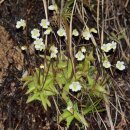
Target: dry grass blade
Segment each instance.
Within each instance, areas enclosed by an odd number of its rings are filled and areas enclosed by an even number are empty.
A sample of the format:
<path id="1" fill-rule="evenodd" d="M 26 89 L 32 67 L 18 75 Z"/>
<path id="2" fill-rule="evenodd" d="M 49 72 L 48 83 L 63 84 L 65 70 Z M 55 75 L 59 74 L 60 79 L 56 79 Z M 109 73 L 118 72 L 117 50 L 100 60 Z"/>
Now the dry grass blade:
<path id="1" fill-rule="evenodd" d="M 0 6 L 4 1 L 5 0 L 0 0 Z"/>
<path id="2" fill-rule="evenodd" d="M 129 0 L 127 0 L 125 4 L 125 7 L 127 7 L 129 2 Z"/>
<path id="3" fill-rule="evenodd" d="M 72 24 L 74 11 L 76 3 L 76 0 L 75 0 L 73 6 L 71 17 L 70 22 L 70 27 L 69 36 L 70 34 L 69 39 L 69 51 L 72 63 L 73 67 L 73 71 L 75 75 L 75 72 L 74 59 L 72 46 Z"/>

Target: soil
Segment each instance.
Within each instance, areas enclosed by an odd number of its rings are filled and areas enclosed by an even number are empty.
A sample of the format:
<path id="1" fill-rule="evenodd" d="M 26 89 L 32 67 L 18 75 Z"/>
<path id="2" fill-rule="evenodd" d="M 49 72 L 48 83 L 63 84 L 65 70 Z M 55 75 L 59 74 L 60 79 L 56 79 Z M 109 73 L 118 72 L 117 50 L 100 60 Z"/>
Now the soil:
<path id="1" fill-rule="evenodd" d="M 24 56 L 21 51 L 21 49 L 19 49 L 17 45 L 15 45 L 13 40 L 10 38 L 8 33 L 4 28 L 0 26 L 0 70 L 1 68 L 0 75 L 0 80 L 2 84 L 2 81 L 5 76 L 7 76 L 7 72 L 10 65 L 13 64 L 15 64 L 13 65 L 17 68 L 16 69 L 20 71 L 21 70 L 22 70 L 24 63 Z"/>
<path id="2" fill-rule="evenodd" d="M 3 1 L 2 4 L 0 2 L 0 58 L 0 111 L 0 130 L 41 130 L 46 129 L 44 130 L 51 129 L 55 129 L 55 125 L 51 120 L 50 115 L 50 113 L 44 113 L 43 108 L 40 104 L 41 103 L 32 103 L 31 105 L 27 105 L 26 102 L 27 98 L 25 94 L 26 90 L 23 89 L 22 86 L 23 85 L 20 80 L 20 79 L 25 73 L 33 70 L 37 65 L 41 63 L 41 62 L 38 58 L 36 63 L 36 57 L 35 53 L 34 48 L 31 43 L 32 42 L 28 35 L 29 34 L 30 34 L 31 29 L 34 28 L 37 23 L 40 23 L 40 20 L 44 17 L 43 6 L 42 1 L 38 1 L 32 0 L 31 1 L 30 3 L 28 0 L 21 0 L 23 1 L 15 0 L 6 0 L 8 1 Z M 22 18 L 27 20 L 26 21 L 30 24 L 29 25 L 25 31 L 19 30 L 16 29 L 16 21 L 17 21 Z M 22 51 L 20 50 L 23 45 L 27 46 L 29 51 L 30 52 Z M 52 122 L 52 124 L 47 123 Z"/>
<path id="3" fill-rule="evenodd" d="M 32 39 L 30 37 L 30 32 L 40 21 L 44 16 L 44 10 L 42 0 L 0 0 L 0 130 L 57 130 L 56 120 L 53 113 L 57 113 L 52 109 L 46 112 L 43 109 L 43 108 L 39 102 L 35 102 L 30 104 L 26 104 L 27 96 L 25 95 L 26 89 L 22 87 L 22 83 L 19 79 L 26 73 L 32 73 L 35 67 L 39 66 L 43 62 L 42 59 L 38 58 L 35 52 L 34 47 L 31 43 L 32 43 Z M 118 83 L 123 90 L 125 96 L 124 98 L 125 100 L 122 99 L 121 105 L 124 106 L 123 111 L 127 118 L 128 122 L 126 123 L 123 118 L 119 119 L 119 123 L 116 130 L 130 130 L 130 84 L 126 83 L 130 80 L 130 69 L 126 69 L 128 70 L 121 75 L 124 79 L 123 81 L 117 78 Z M 15 26 L 16 26 L 16 21 L 20 20 L 21 18 L 27 20 L 27 29 L 23 31 L 24 30 L 17 30 Z M 122 24 L 124 24 L 124 17 L 125 17 L 127 24 L 130 25 L 130 14 L 129 10 L 130 6 L 128 6 L 127 10 L 121 13 L 125 15 L 120 16 Z M 94 119 L 91 119 L 91 126 L 90 130 L 97 128 L 97 124 L 94 124 Z M 27 47 L 29 51 L 22 51 L 21 48 L 23 45 Z M 119 73 L 118 72 L 114 75 L 118 77 Z M 78 129 L 73 126 L 73 125 L 72 129 L 74 130 Z M 107 116 L 104 112 L 102 117 Z M 55 27 L 55 20 L 51 19 L 54 23 Z M 125 53 L 129 53 L 128 49 Z M 100 129 L 104 130 L 104 127 Z M 130 67 L 128 64 L 128 68 Z"/>

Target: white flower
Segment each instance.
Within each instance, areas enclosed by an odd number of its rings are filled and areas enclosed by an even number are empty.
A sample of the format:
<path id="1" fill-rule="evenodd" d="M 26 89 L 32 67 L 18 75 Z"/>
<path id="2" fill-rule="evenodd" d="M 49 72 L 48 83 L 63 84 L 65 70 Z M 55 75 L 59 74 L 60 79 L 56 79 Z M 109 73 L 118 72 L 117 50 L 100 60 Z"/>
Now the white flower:
<path id="1" fill-rule="evenodd" d="M 36 28 L 31 31 L 31 36 L 32 38 L 37 39 L 40 35 L 40 31 Z"/>
<path id="2" fill-rule="evenodd" d="M 22 26 L 23 28 L 23 30 L 26 26 L 26 21 L 22 19 L 19 21 L 17 21 L 16 26 L 17 29 L 21 28 Z"/>
<path id="3" fill-rule="evenodd" d="M 58 8 L 56 4 L 48 6 L 49 11 L 50 10 L 54 10 L 57 11 Z"/>
<path id="4" fill-rule="evenodd" d="M 85 53 L 86 52 L 86 48 L 84 46 L 81 48 L 81 52 Z"/>
<path id="5" fill-rule="evenodd" d="M 101 49 L 105 52 L 109 52 L 111 49 L 111 43 L 106 43 L 108 44 L 103 44 L 101 47 Z"/>
<path id="6" fill-rule="evenodd" d="M 72 35 L 77 36 L 79 35 L 79 31 L 78 33 L 77 29 L 74 29 L 72 33 Z"/>
<path id="7" fill-rule="evenodd" d="M 82 87 L 79 82 L 72 82 L 72 84 L 70 84 L 69 89 L 70 89 L 74 92 L 80 91 Z"/>
<path id="8" fill-rule="evenodd" d="M 117 43 L 113 41 L 111 43 L 103 44 L 101 47 L 101 48 L 104 52 L 108 52 L 112 49 L 115 50 L 117 45 Z"/>
<path id="9" fill-rule="evenodd" d="M 57 57 L 58 49 L 58 48 L 53 45 L 53 47 L 52 45 L 50 49 L 51 53 L 50 57 L 52 58 L 56 58 Z"/>
<path id="10" fill-rule="evenodd" d="M 41 51 L 45 49 L 45 44 L 44 46 L 43 39 L 41 38 L 37 38 L 34 42 L 35 48 L 36 50 L 40 50 Z"/>
<path id="11" fill-rule="evenodd" d="M 62 28 L 60 28 L 57 32 L 57 33 L 60 37 L 65 36 L 66 36 L 66 33 L 64 29 Z"/>
<path id="12" fill-rule="evenodd" d="M 111 67 L 111 63 L 107 60 L 103 61 L 103 66 L 106 68 L 110 68 Z"/>
<path id="13" fill-rule="evenodd" d="M 52 52 L 51 53 L 50 57 L 52 58 L 56 58 L 57 56 L 57 54 Z"/>
<path id="14" fill-rule="evenodd" d="M 84 30 L 82 36 L 83 34 L 83 36 L 85 40 L 89 40 L 92 36 L 90 32 L 88 30 Z"/>
<path id="15" fill-rule="evenodd" d="M 117 45 L 117 43 L 113 41 L 112 41 L 111 45 L 111 49 L 115 50 Z"/>
<path id="16" fill-rule="evenodd" d="M 116 66 L 116 68 L 120 70 L 124 70 L 125 68 L 124 62 L 122 61 L 117 61 Z"/>
<path id="17" fill-rule="evenodd" d="M 58 48 L 53 45 L 50 47 L 50 51 L 57 54 L 58 52 Z"/>
<path id="18" fill-rule="evenodd" d="M 40 66 L 41 69 L 44 69 L 44 65 L 42 63 Z"/>
<path id="19" fill-rule="evenodd" d="M 77 51 L 79 52 L 74 56 L 76 57 L 78 61 L 82 61 L 85 57 L 81 51 Z"/>
<path id="20" fill-rule="evenodd" d="M 44 33 L 45 35 L 49 35 L 51 33 L 52 29 L 49 27 Z"/>
<path id="21" fill-rule="evenodd" d="M 45 19 L 42 19 L 40 25 L 41 26 L 43 27 L 41 28 L 47 29 L 50 24 L 50 22 Z"/>

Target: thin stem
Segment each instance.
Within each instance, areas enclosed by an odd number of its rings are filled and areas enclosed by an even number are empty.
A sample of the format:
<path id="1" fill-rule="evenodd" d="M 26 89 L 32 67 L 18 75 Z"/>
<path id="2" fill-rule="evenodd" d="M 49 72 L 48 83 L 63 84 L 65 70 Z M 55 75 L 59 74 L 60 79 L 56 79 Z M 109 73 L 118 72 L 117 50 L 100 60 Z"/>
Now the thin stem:
<path id="1" fill-rule="evenodd" d="M 48 17 L 47 8 L 47 4 L 46 0 L 43 0 L 44 9 L 45 13 L 46 20 L 48 21 Z M 46 53 L 47 43 L 48 39 L 47 41 L 48 38 L 46 34 L 45 39 L 45 53 L 43 54 L 45 54 L 44 67 L 46 67 Z"/>
<path id="2" fill-rule="evenodd" d="M 68 38 L 69 44 L 69 50 L 71 61 L 72 61 L 73 69 L 74 75 L 75 73 L 75 69 L 74 60 L 73 53 L 72 49 L 73 51 L 72 46 L 72 24 L 74 11 L 76 3 L 76 0 L 74 2 L 74 3 L 71 16 L 70 22 L 70 26 L 69 39 Z"/>

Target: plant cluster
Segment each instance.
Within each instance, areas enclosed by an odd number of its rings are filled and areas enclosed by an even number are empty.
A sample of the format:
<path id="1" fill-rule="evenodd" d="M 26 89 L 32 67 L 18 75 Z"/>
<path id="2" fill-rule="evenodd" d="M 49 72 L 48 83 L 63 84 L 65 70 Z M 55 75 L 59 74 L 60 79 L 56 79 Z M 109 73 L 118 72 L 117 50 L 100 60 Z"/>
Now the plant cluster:
<path id="1" fill-rule="evenodd" d="M 94 66 L 90 64 L 94 61 L 94 56 L 90 53 L 91 54 L 86 54 L 84 59 L 83 61 L 76 64 L 76 70 L 75 74 L 73 74 L 73 70 L 71 60 L 64 58 L 61 59 L 59 55 L 58 57 L 59 61 L 57 61 L 48 57 L 47 64 L 48 67 L 44 67 L 44 70 L 41 65 L 40 69 L 39 69 L 37 68 L 35 73 L 33 74 L 35 75 L 25 77 L 22 79 L 28 87 L 28 89 L 26 93 L 26 94 L 30 95 L 28 97 L 27 103 L 29 103 L 35 100 L 37 100 L 41 102 L 45 110 L 49 107 L 51 107 L 51 102 L 50 100 L 56 96 L 58 96 L 63 103 L 64 105 L 62 108 L 58 107 L 58 108 L 61 113 L 59 113 L 59 122 L 63 121 L 61 120 L 66 120 L 67 122 L 67 126 L 68 128 L 73 119 L 77 119 L 78 121 L 82 123 L 86 126 L 88 126 L 88 124 L 84 116 L 93 111 L 95 111 L 95 105 L 86 98 L 89 98 L 88 94 L 92 95 L 92 98 L 97 97 L 100 99 L 107 99 L 108 94 L 105 88 L 104 82 L 104 78 L 96 81 L 97 73 L 97 72 Z M 58 104 L 57 103 L 56 107 L 60 105 Z M 97 101 L 95 104 L 98 105 Z M 41 68 L 43 71 L 42 73 Z"/>
<path id="2" fill-rule="evenodd" d="M 43 60 L 45 60 L 44 64 L 37 68 L 33 75 L 27 76 L 28 77 L 23 77 L 22 82 L 23 80 L 28 88 L 26 94 L 28 94 L 27 104 L 36 100 L 41 102 L 45 110 L 47 111 L 49 106 L 50 108 L 52 104 L 55 104 L 55 107 L 58 112 L 58 124 L 64 120 L 65 120 L 68 128 L 72 122 L 75 118 L 77 120 L 85 126 L 88 126 L 87 117 L 89 113 L 101 109 L 98 107 L 101 100 L 107 101 L 109 94 L 106 89 L 106 84 L 107 82 L 106 77 L 100 77 L 94 64 L 95 60 L 96 60 L 93 55 L 93 51 L 91 50 L 88 51 L 85 46 L 78 47 L 77 51 L 74 55 L 74 61 L 70 56 L 66 56 L 64 52 L 67 50 L 60 50 L 55 44 L 47 46 L 40 34 L 40 29 L 34 28 L 31 32 L 31 36 L 34 41 L 34 46 L 36 50 L 42 52 L 47 51 L 46 55 L 42 56 Z M 104 56 L 102 62 L 103 67 L 107 68 L 111 68 L 111 63 L 110 63 L 106 54 L 107 53 L 112 50 L 115 51 L 118 44 L 114 41 L 110 43 L 104 44 L 100 47 Z M 89 40 L 93 37 L 93 33 L 97 34 L 97 30 L 94 28 L 90 29 L 86 27 L 81 34 L 75 27 L 72 31 L 72 35 L 75 39 L 75 37 L 81 37 L 85 40 Z M 41 19 L 40 26 L 42 27 L 45 36 L 49 35 L 54 32 L 48 19 Z M 57 35 L 66 39 L 67 41 L 68 36 L 65 28 L 61 26 L 57 31 Z M 17 21 L 16 27 L 17 29 L 21 28 L 25 29 L 26 25 L 26 21 L 21 19 L 20 21 Z M 117 61 L 116 68 L 120 70 L 125 70 L 125 63 L 122 61 Z M 58 6 L 55 4 L 49 6 L 48 9 L 52 11 L 58 12 Z M 60 103 L 55 101 L 55 96 L 61 101 L 63 105 L 61 107 Z M 90 99 L 96 99 L 96 102 L 92 102 Z M 22 50 L 26 49 L 24 46 Z"/>

